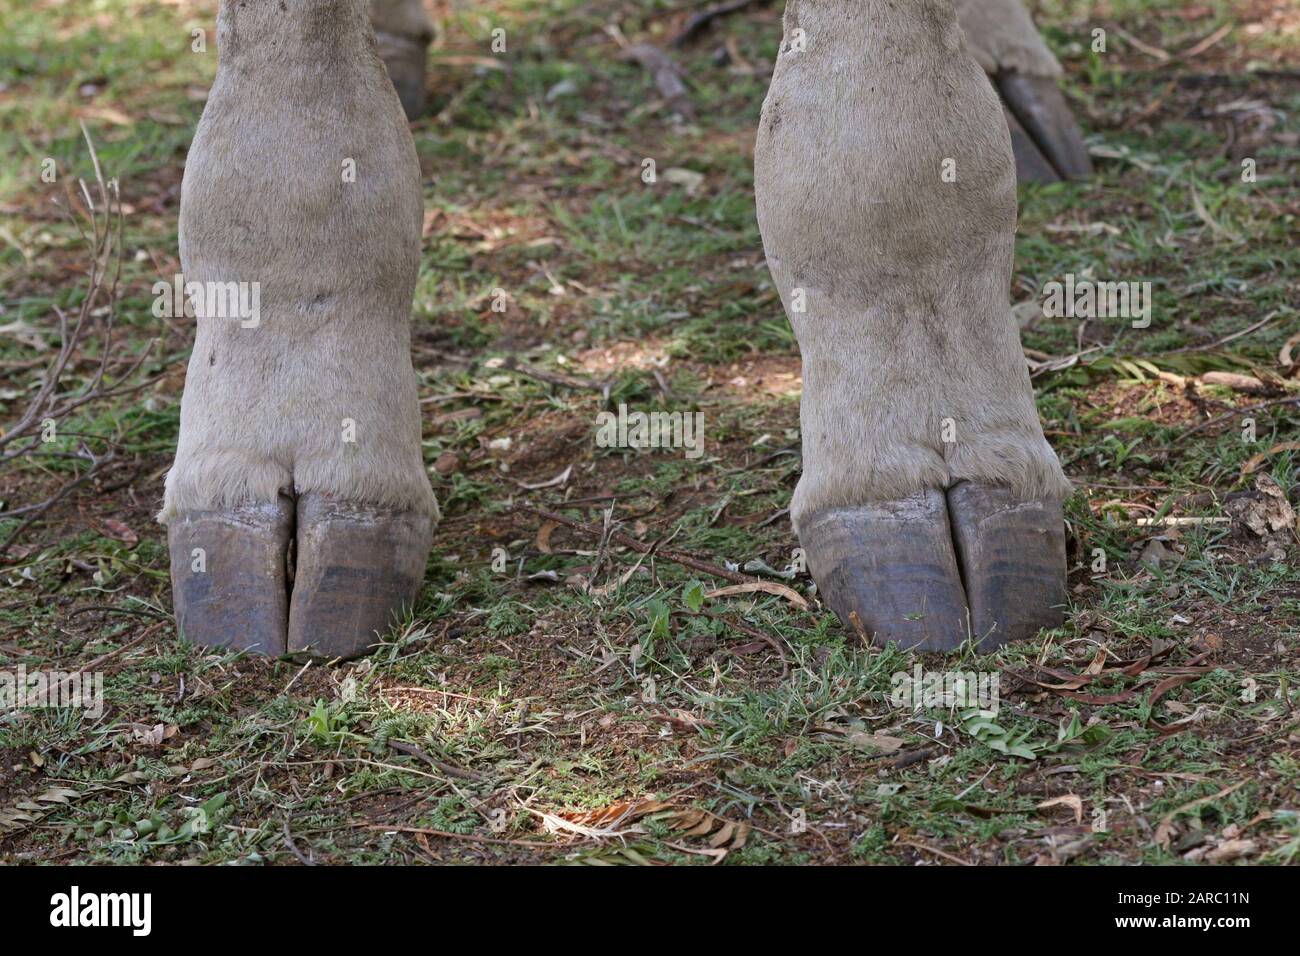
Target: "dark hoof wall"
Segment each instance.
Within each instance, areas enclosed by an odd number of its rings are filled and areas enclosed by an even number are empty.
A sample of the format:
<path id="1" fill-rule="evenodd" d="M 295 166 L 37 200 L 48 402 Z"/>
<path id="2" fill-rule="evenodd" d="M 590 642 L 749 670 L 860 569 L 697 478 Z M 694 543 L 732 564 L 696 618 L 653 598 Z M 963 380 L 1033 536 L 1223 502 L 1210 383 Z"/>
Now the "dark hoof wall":
<path id="1" fill-rule="evenodd" d="M 404 82 L 400 80 L 394 83 L 395 88 L 408 121 L 413 122 L 420 118 L 425 109 L 426 97 L 423 75 L 418 79 L 409 79 Z"/>
<path id="2" fill-rule="evenodd" d="M 285 653 L 289 600 L 287 560 L 294 522 L 293 503 L 283 498 L 274 504 L 252 505 L 221 512 L 190 513 L 173 518 L 168 527 L 169 548 L 175 615 L 183 639 L 205 646 L 238 649 L 272 656 Z"/>
<path id="3" fill-rule="evenodd" d="M 314 494 L 301 495 L 297 504 L 297 568 L 288 626 L 288 650 L 326 658 L 351 658 L 365 654 L 414 603 L 419 593 L 432 540 L 432 521 L 426 515 L 360 506 Z"/>
<path id="4" fill-rule="evenodd" d="M 1062 177 L 1051 163 L 1043 154 L 1036 143 L 1008 108 L 1004 108 L 1004 115 L 1010 132 L 1018 184 L 1031 183 L 1045 184 L 1061 181 Z"/>
<path id="5" fill-rule="evenodd" d="M 283 496 L 277 503 L 179 515 L 169 523 L 168 535 L 176 621 L 183 637 L 191 643 L 273 656 L 299 652 L 326 658 L 352 658 L 366 653 L 418 598 L 432 539 L 432 522 L 428 516 L 333 501 L 319 494 L 303 494 L 296 503 Z M 296 569 L 291 567 L 290 548 L 296 542 Z"/>
<path id="6" fill-rule="evenodd" d="M 1066 603 L 1066 550 L 1062 504 L 1056 500 L 1018 500 L 1009 489 L 963 481 L 947 491 L 948 508 L 957 554 L 962 567 L 973 632 L 980 638 L 980 650 L 991 650 L 1003 644 L 1033 638 L 1041 629 L 1059 627 L 1063 623 Z"/>
<path id="7" fill-rule="evenodd" d="M 882 645 L 893 641 L 906 651 L 953 651 L 972 637 L 980 651 L 989 651 L 1009 641 L 1032 639 L 1041 628 L 1057 627 L 1064 621 L 1066 564 L 1063 515 L 1060 501 L 1021 501 L 1004 488 L 963 481 L 945 493 L 932 488 L 900 500 L 829 509 L 800 521 L 801 543 L 823 601 L 863 640 Z"/>
<path id="8" fill-rule="evenodd" d="M 1015 155 L 1018 182 L 1051 182 L 1063 179 L 1078 179 L 1090 177 L 1093 171 L 1090 157 L 1081 132 L 1055 79 L 1012 72 L 997 74 L 994 81 L 1004 101 Z"/>
<path id="9" fill-rule="evenodd" d="M 823 600 L 863 640 L 883 644 L 893 641 L 905 650 L 942 651 L 956 649 L 967 637 L 965 596 L 952 544 L 944 495 L 939 490 L 927 490 L 901 500 L 848 508 L 827 509 L 801 523 L 801 538 L 810 569 Z"/>
<path id="10" fill-rule="evenodd" d="M 427 50 L 430 37 L 401 36 L 380 30 L 376 30 L 377 49 L 398 96 L 408 121 L 414 121 L 422 115 L 426 100 L 426 72 Z"/>

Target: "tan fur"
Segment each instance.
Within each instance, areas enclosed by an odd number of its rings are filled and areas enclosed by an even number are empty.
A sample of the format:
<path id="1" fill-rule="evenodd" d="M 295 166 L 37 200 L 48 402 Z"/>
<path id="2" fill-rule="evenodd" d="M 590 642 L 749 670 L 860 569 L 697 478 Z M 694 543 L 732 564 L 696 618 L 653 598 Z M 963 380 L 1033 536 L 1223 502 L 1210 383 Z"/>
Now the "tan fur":
<path id="1" fill-rule="evenodd" d="M 419 164 L 401 108 L 376 51 L 364 0 L 222 0 L 218 23 L 220 66 L 187 160 L 181 200 L 180 249 L 186 281 L 260 282 L 261 326 L 243 329 L 238 319 L 200 315 L 182 403 L 180 439 L 160 518 L 164 522 L 179 512 L 274 501 L 281 492 L 319 491 L 364 503 L 437 514 L 421 455 L 421 425 L 410 353 L 410 307 L 419 264 L 422 206 Z M 343 182 L 344 160 L 356 161 L 356 182 Z M 344 443 L 344 419 L 355 421 L 355 444 Z"/>
<path id="2" fill-rule="evenodd" d="M 785 13 L 785 37 L 763 109 L 754 156 L 758 218 L 770 269 L 801 346 L 804 380 L 802 409 L 803 475 L 792 502 L 793 521 L 822 508 L 899 498 L 927 487 L 942 488 L 964 478 L 1009 485 L 1022 495 L 1067 494 L 1069 485 L 1043 436 L 1008 300 L 1016 214 L 1016 182 L 1008 132 L 994 91 L 966 49 L 951 0 L 790 0 Z M 941 181 L 943 159 L 955 159 L 957 182 Z M 806 313 L 791 310 L 796 288 L 806 291 Z M 798 29 L 805 31 L 806 51 L 789 51 Z M 955 444 L 943 442 L 946 418 L 955 430 Z"/>
<path id="3" fill-rule="evenodd" d="M 957 0 L 958 17 L 971 53 L 987 73 L 994 74 L 1005 70 L 1057 79 L 1064 75 L 1060 63 L 1045 44 L 1020 0 Z"/>

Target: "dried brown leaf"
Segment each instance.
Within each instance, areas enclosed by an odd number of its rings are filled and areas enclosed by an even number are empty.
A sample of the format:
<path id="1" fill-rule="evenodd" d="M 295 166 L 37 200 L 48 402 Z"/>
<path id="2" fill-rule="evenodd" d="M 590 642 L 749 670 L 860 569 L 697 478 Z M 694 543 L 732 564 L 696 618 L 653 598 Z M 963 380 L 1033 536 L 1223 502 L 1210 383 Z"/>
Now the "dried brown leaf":
<path id="1" fill-rule="evenodd" d="M 1075 794 L 1069 794 L 1050 799 L 1038 804 L 1036 808 L 1042 810 L 1057 806 L 1066 806 L 1073 810 L 1075 816 L 1076 824 L 1081 824 L 1083 817 L 1083 805 L 1081 797 Z"/>
<path id="2" fill-rule="evenodd" d="M 133 547 L 139 543 L 139 536 L 126 524 L 118 519 L 106 518 L 100 522 L 101 532 L 107 537 L 125 543 L 129 547 Z"/>
<path id="3" fill-rule="evenodd" d="M 744 593 L 763 592 L 782 597 L 801 610 L 809 610 L 809 605 L 806 599 L 792 588 L 775 582 L 765 581 L 757 581 L 748 583 L 732 585 L 711 591 L 705 594 L 706 599 L 711 599 Z"/>

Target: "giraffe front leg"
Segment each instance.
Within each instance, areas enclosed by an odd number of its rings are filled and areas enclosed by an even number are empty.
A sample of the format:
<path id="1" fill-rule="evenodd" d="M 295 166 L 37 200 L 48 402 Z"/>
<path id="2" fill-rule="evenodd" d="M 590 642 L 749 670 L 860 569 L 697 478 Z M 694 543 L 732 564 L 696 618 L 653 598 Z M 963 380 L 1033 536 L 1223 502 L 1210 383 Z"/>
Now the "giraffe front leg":
<path id="1" fill-rule="evenodd" d="M 771 271 L 799 341 L 805 378 L 801 412 L 804 470 L 790 510 L 812 573 L 827 604 L 866 638 L 924 650 L 952 650 L 971 638 L 984 650 L 1061 623 L 1065 601 L 1065 554 L 1061 501 L 1070 488 L 1043 435 L 1008 302 L 1015 224 L 1015 172 L 1007 130 L 993 89 L 965 49 L 951 0 L 791 0 L 786 9 L 786 34 L 762 116 L 754 155 L 758 218 Z"/>
<path id="2" fill-rule="evenodd" d="M 271 654 L 303 651 L 331 658 L 363 654 L 417 598 L 438 512 L 422 459 L 420 414 L 410 352 L 410 307 L 418 269 L 422 206 L 419 166 L 402 111 L 370 37 L 365 0 L 223 0 L 218 25 L 221 63 L 187 160 L 181 203 L 181 258 L 198 323 L 182 401 L 180 438 L 160 517 L 168 527 L 178 626 L 189 641 Z"/>

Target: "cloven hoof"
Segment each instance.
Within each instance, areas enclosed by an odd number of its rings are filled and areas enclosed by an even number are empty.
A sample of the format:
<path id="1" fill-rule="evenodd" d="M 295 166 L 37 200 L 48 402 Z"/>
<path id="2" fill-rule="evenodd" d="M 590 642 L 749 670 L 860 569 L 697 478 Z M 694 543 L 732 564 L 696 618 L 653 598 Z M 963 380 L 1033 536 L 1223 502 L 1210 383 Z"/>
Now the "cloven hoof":
<path id="1" fill-rule="evenodd" d="M 377 30 L 376 35 L 379 53 L 408 120 L 413 122 L 420 118 L 424 111 L 426 103 L 426 62 L 429 39 L 425 37 L 408 37 Z"/>
<path id="2" fill-rule="evenodd" d="M 219 511 L 181 514 L 168 523 L 169 545 L 176 621 L 183 637 L 192 643 L 274 656 L 300 652 L 314 657 L 350 659 L 365 654 L 417 599 L 433 535 L 432 520 L 426 515 L 356 504 L 306 492 L 295 501 L 284 496 L 275 504 L 253 505 Z"/>
<path id="3" fill-rule="evenodd" d="M 1011 137 L 1018 181 L 1043 183 L 1090 177 L 1093 171 L 1090 157 L 1081 132 L 1055 79 L 1004 71 L 993 78 L 1004 105 L 1004 111 Z"/>
<path id="4" fill-rule="evenodd" d="M 972 638 L 980 651 L 991 651 L 1002 644 L 1034 637 L 1040 629 L 1061 625 L 1066 601 L 1066 566 L 1063 509 L 1059 500 L 1018 500 L 1009 489 L 973 482 L 960 482 L 946 491 L 931 488 L 899 500 L 827 509 L 801 520 L 801 544 L 823 601 L 864 641 L 883 645 L 891 641 L 908 651 L 953 651 Z"/>

